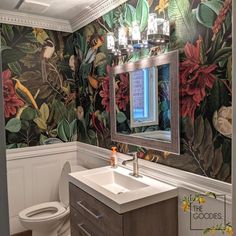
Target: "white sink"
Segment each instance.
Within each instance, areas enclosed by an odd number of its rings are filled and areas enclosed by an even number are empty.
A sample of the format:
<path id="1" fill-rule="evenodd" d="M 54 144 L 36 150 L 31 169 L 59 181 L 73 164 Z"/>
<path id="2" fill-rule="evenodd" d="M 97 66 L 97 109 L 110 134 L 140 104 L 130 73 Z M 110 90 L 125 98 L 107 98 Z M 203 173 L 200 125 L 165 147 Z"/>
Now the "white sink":
<path id="1" fill-rule="evenodd" d="M 140 178 L 136 178 L 130 175 L 130 170 L 120 167 L 114 169 L 109 166 L 103 167 L 94 169 L 77 172 L 74 172 L 69 175 L 69 181 L 86 192 L 105 204 L 120 214 L 129 211 L 152 204 L 172 198 L 177 196 L 177 188 L 175 187 L 157 180 L 144 176 Z"/>
<path id="2" fill-rule="evenodd" d="M 120 173 L 111 169 L 101 173 L 97 173 L 84 176 L 89 180 L 115 194 L 120 194 L 143 188 L 148 186 L 148 185 Z"/>

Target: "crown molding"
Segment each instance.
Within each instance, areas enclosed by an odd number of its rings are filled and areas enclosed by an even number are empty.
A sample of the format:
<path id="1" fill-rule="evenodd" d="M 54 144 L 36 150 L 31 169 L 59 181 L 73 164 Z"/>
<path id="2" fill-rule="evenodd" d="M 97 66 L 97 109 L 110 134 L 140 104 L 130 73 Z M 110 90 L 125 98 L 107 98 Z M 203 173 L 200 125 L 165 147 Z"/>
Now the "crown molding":
<path id="1" fill-rule="evenodd" d="M 102 1 L 98 1 L 87 8 L 76 17 L 70 21 L 72 29 L 73 33 L 74 32 L 79 29 L 80 29 L 93 21 L 97 19 L 103 15 L 114 9 L 120 5 L 127 1 L 128 0 L 104 0 Z"/>
<path id="2" fill-rule="evenodd" d="M 64 20 L 47 17 L 40 16 L 26 13 L 17 12 L 4 10 L 0 9 L 0 23 L 4 23 L 8 24 L 25 26 L 32 27 L 47 29 L 59 31 L 68 32 L 72 32 L 72 29 L 69 21 L 68 20 Z"/>
<path id="3" fill-rule="evenodd" d="M 4 10 L 0 9 L 0 23 L 4 23 L 8 24 L 26 26 L 46 29 L 59 31 L 68 32 L 72 33 L 80 29 L 108 12 L 122 4 L 128 0 L 105 0 L 101 1 L 99 0 L 91 5 L 81 12 L 74 18 L 70 20 L 65 20 L 47 17 L 31 14 L 12 11 Z"/>

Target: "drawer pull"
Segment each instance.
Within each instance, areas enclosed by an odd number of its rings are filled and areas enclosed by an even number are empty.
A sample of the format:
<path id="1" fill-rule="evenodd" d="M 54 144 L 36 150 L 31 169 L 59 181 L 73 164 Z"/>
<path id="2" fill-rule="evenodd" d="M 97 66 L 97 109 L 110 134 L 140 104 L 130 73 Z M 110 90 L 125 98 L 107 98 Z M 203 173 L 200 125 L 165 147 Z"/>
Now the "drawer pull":
<path id="1" fill-rule="evenodd" d="M 87 212 L 91 215 L 98 220 L 98 219 L 102 218 L 102 215 L 97 215 L 93 213 L 93 212 L 83 205 L 82 201 L 78 201 L 77 204 Z"/>
<path id="2" fill-rule="evenodd" d="M 81 230 L 88 236 L 92 236 L 91 235 L 83 226 L 83 223 L 79 224 L 78 225 L 78 226 L 80 229 Z"/>

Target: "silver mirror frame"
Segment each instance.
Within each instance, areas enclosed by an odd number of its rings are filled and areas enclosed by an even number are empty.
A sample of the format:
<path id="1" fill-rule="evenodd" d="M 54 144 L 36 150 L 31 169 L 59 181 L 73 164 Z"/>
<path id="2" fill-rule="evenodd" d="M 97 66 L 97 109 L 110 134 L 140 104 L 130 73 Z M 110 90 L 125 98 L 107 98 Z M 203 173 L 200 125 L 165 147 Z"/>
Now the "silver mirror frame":
<path id="1" fill-rule="evenodd" d="M 163 54 L 153 57 L 143 59 L 138 61 L 116 66 L 112 69 L 110 77 L 110 113 L 111 135 L 111 139 L 114 141 L 153 149 L 177 154 L 180 154 L 180 134 L 179 111 L 179 53 L 177 50 Z M 140 137 L 136 137 L 117 133 L 116 126 L 116 118 L 115 95 L 115 75 L 149 67 L 165 65 L 166 64 L 170 64 L 170 73 L 169 71 L 170 79 L 170 104 L 171 117 L 170 121 L 171 127 L 171 142 L 159 140 L 145 139 Z"/>

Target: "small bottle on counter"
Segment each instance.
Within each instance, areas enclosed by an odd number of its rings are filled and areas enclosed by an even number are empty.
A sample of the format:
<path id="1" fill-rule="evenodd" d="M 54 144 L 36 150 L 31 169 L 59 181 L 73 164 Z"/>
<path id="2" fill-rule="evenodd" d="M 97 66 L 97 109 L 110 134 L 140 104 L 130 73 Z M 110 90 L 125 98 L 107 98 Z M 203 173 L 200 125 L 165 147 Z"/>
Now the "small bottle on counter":
<path id="1" fill-rule="evenodd" d="M 118 164 L 117 166 L 117 154 L 116 147 L 112 147 L 111 150 L 112 148 L 111 158 L 110 159 L 110 163 L 112 168 L 117 168 Z"/>

